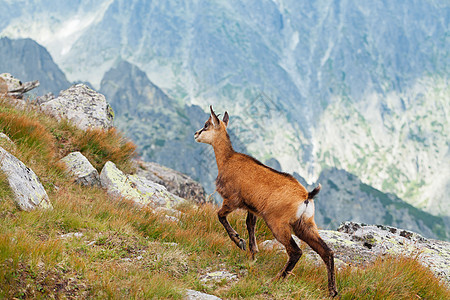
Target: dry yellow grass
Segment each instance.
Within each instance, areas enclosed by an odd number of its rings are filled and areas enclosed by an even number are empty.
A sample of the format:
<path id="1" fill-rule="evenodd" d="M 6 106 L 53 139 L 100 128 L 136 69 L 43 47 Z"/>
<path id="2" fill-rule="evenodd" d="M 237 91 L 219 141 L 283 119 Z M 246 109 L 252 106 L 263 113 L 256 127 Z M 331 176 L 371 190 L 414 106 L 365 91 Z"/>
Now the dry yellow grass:
<path id="1" fill-rule="evenodd" d="M 275 251 L 261 251 L 255 264 L 230 241 L 216 215 L 217 208 L 212 205 L 197 207 L 188 204 L 178 208 L 183 212 L 179 223 L 163 221 L 161 216 L 144 209 L 139 209 L 130 202 L 111 199 L 101 188 L 86 188 L 73 184 L 56 162 L 70 151 L 80 150 L 99 168 L 109 159 L 115 160 L 121 168 L 129 168 L 129 158 L 134 155 L 135 147 L 114 130 L 103 132 L 98 131 L 80 132 L 68 122 L 59 122 L 36 111 L 21 111 L 0 100 L 0 131 L 5 131 L 18 146 L 14 154 L 34 170 L 44 183 L 53 205 L 53 210 L 20 211 L 14 204 L 4 175 L 0 174 L 0 298 L 77 298 L 143 299 L 148 298 L 182 298 L 184 288 L 189 288 L 213 294 L 226 299 L 248 298 L 255 299 L 321 299 L 327 297 L 326 272 L 324 267 L 317 268 L 302 257 L 289 279 L 273 284 L 269 282 L 286 261 L 285 254 Z M 450 292 L 431 272 L 412 258 L 388 257 L 361 269 L 345 268 L 337 273 L 337 283 L 342 299 L 450 299 Z M 238 276 L 237 281 L 206 284 L 200 281 L 200 277 L 209 271 L 226 270 Z M 230 223 L 246 239 L 245 212 L 235 212 L 230 217 Z M 257 242 L 273 238 L 263 222 L 257 222 Z M 82 237 L 62 237 L 68 233 L 82 233 Z"/>

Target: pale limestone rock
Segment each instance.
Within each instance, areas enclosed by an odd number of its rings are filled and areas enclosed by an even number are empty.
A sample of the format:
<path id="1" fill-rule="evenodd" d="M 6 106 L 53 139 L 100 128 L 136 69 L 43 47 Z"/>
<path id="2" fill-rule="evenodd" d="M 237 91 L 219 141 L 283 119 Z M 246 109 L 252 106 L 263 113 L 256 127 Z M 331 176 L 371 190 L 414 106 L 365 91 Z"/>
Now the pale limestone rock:
<path id="1" fill-rule="evenodd" d="M 75 177 L 75 182 L 80 184 L 84 186 L 100 186 L 100 178 L 98 172 L 92 165 L 85 156 L 84 156 L 79 152 L 72 152 L 60 160 L 67 166 L 67 170 L 71 175 Z"/>
<path id="2" fill-rule="evenodd" d="M 171 207 L 185 200 L 168 192 L 165 187 L 139 176 L 125 174 L 116 167 L 114 163 L 108 161 L 103 168 L 100 175 L 101 185 L 107 189 L 108 193 L 114 196 L 119 197 L 127 198 L 134 201 L 139 205 L 144 206 L 159 207 L 157 206 Z"/>
<path id="3" fill-rule="evenodd" d="M 187 289 L 186 292 L 186 294 L 184 298 L 186 300 L 220 300 L 221 298 L 216 297 L 216 296 L 203 293 L 198 291 Z"/>
<path id="4" fill-rule="evenodd" d="M 85 130 L 91 128 L 109 129 L 109 128 L 113 127 L 113 120 L 114 114 L 112 109 L 103 95 L 91 89 L 87 86 L 83 84 L 77 84 L 61 92 L 58 97 L 47 102 L 41 104 L 41 108 L 58 119 L 66 118 L 74 123 L 78 128 Z"/>
<path id="5" fill-rule="evenodd" d="M 1 147 L 0 148 L 0 169 L 7 177 L 11 189 L 15 195 L 14 199 L 19 207 L 21 209 L 27 211 L 37 208 L 53 209 L 52 205 L 44 188 L 35 173 L 18 159 Z"/>

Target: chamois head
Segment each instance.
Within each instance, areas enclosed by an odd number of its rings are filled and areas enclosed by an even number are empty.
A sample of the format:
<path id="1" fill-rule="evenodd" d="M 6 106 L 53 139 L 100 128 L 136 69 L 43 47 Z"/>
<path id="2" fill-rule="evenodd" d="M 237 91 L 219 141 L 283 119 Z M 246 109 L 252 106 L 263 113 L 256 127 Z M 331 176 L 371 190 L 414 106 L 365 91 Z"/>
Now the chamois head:
<path id="1" fill-rule="evenodd" d="M 212 106 L 210 106 L 211 115 L 204 125 L 204 127 L 197 131 L 194 135 L 195 141 L 209 144 L 213 144 L 216 139 L 220 139 L 227 135 L 226 126 L 227 128 L 229 117 L 227 112 L 225 112 L 222 122 L 214 112 Z"/>

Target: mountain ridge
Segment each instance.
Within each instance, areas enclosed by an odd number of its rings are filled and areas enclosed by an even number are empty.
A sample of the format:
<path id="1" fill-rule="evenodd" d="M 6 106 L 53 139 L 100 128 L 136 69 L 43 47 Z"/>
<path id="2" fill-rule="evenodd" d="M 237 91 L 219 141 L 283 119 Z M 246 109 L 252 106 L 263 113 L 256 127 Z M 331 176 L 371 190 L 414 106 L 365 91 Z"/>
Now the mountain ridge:
<path id="1" fill-rule="evenodd" d="M 450 164 L 448 149 L 448 105 L 449 44 L 446 17 L 450 9 L 449 4 L 424 1 L 405 3 L 342 1 L 326 1 L 318 3 L 303 3 L 295 1 L 219 1 L 200 3 L 194 1 L 158 3 L 137 0 L 130 2 L 114 0 L 99 2 L 91 8 L 92 19 L 86 20 L 87 0 L 66 7 L 59 5 L 55 13 L 43 9 L 33 14 L 29 12 L 31 23 L 20 24 L 14 16 L 6 16 L 1 34 L 11 36 L 33 35 L 47 44 L 68 77 L 92 81 L 97 89 L 102 77 L 118 59 L 127 60 L 142 69 L 152 81 L 177 102 L 205 107 L 212 103 L 218 110 L 227 110 L 240 117 L 235 130 L 249 138 L 246 147 L 251 154 L 264 161 L 276 156 L 284 171 L 302 173 L 309 183 L 317 180 L 323 167 L 334 167 L 348 170 L 360 177 L 364 182 L 388 193 L 395 193 L 409 202 L 436 215 L 449 215 L 448 199 L 449 175 L 450 170 L 439 168 Z M 57 24 L 67 26 L 81 22 L 83 30 L 72 35 L 73 43 L 62 43 L 70 49 L 63 55 L 60 48 L 30 27 L 47 28 Z M 254 102 L 262 103 L 257 110 L 246 109 Z M 54 39 L 65 42 L 68 38 L 55 33 Z M 279 110 L 268 119 L 263 117 L 272 113 L 271 104 Z M 334 131 L 346 127 L 344 135 Z M 33 4 L 45 3 L 37 0 Z"/>

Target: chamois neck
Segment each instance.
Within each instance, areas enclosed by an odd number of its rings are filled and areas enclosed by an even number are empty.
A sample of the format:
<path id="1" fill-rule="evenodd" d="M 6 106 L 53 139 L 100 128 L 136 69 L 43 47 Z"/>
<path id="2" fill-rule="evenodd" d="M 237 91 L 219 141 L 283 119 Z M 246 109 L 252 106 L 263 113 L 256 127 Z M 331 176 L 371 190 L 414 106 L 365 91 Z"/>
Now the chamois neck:
<path id="1" fill-rule="evenodd" d="M 219 172 L 221 171 L 224 164 L 235 152 L 233 148 L 230 140 L 228 135 L 227 133 L 226 138 L 224 138 L 214 142 L 212 145 L 215 153 L 216 161 Z"/>

